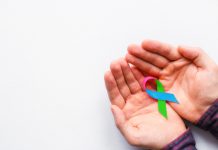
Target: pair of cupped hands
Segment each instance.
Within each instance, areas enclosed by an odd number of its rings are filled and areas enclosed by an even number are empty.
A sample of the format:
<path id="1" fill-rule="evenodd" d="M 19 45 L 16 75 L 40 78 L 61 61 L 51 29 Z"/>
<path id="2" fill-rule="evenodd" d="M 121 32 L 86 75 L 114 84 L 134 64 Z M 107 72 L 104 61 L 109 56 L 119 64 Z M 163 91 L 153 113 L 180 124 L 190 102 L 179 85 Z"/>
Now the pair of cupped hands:
<path id="1" fill-rule="evenodd" d="M 214 61 L 202 50 L 200 48 L 183 46 L 175 46 L 157 41 L 151 40 L 144 40 L 141 45 L 131 45 L 128 47 L 128 51 L 124 58 L 121 58 L 112 62 L 110 66 L 110 70 L 105 73 L 105 83 L 111 104 L 111 108 L 116 125 L 127 141 L 132 145 L 146 148 L 161 149 L 184 133 L 187 129 L 182 119 L 182 118 L 196 124 L 201 117 L 205 112 L 213 103 L 218 96 L 218 67 Z M 166 91 L 174 94 L 179 102 L 179 104 L 167 102 L 168 119 L 164 118 L 158 111 L 157 105 L 157 101 L 149 97 L 143 89 L 143 80 L 146 75 L 153 76 L 159 79 L 163 85 Z"/>

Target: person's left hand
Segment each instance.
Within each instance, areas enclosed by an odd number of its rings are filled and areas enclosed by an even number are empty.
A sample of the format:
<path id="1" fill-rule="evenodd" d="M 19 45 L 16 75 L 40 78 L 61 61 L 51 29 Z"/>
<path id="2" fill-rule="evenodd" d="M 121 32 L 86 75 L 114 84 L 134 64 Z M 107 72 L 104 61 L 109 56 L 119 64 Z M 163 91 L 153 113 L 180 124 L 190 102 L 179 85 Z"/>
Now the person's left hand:
<path id="1" fill-rule="evenodd" d="M 145 40 L 140 46 L 136 45 L 130 45 L 128 48 L 128 53 L 126 56 L 126 60 L 131 64 L 138 68 L 144 73 L 157 77 L 161 82 L 165 88 L 165 91 L 175 94 L 179 104 L 170 102 L 168 103 L 180 116 L 189 121 L 196 124 L 206 111 L 211 107 L 218 97 L 218 66 L 204 51 L 199 48 L 194 47 L 178 46 L 174 46 L 170 44 L 164 43 L 154 40 Z"/>
<path id="2" fill-rule="evenodd" d="M 143 90 L 140 84 L 143 80 L 144 76 L 136 69 L 129 66 L 127 62 L 123 59 L 119 59 L 111 64 L 110 71 L 106 72 L 105 77 L 105 82 L 107 90 L 110 100 L 112 104 L 111 109 L 117 126 L 126 139 L 131 145 L 143 147 L 145 148 L 160 149 L 167 145 L 187 130 L 181 118 L 175 113 L 171 107 L 167 104 L 168 119 L 165 119 L 158 111 L 157 104 L 156 100 L 151 99 Z"/>

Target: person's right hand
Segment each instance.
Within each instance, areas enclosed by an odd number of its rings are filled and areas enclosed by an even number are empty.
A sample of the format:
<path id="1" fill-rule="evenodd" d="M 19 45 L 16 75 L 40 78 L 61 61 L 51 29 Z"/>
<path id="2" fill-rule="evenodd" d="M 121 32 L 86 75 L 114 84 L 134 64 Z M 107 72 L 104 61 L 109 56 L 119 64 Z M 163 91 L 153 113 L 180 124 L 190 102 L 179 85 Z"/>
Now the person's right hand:
<path id="1" fill-rule="evenodd" d="M 204 113 L 213 103 L 218 97 L 218 67 L 214 61 L 204 52 L 198 48 L 180 46 L 178 47 L 174 47 L 168 44 L 162 43 L 157 41 L 149 40 L 145 40 L 141 46 L 133 45 L 129 46 L 128 50 L 128 54 L 126 56 L 127 61 L 135 66 L 145 73 L 155 76 L 160 79 L 164 86 L 167 91 L 174 93 L 178 100 L 180 104 L 170 103 L 170 104 L 177 113 L 185 119 L 190 121 L 196 123 Z"/>
<path id="2" fill-rule="evenodd" d="M 105 75 L 105 81 L 107 90 L 112 106 L 111 106 L 115 121 L 117 126 L 128 142 L 133 145 L 138 146 L 145 148 L 159 149 L 163 148 L 185 132 L 186 130 L 185 126 L 182 120 L 176 112 L 167 104 L 168 119 L 165 119 L 158 111 L 157 104 L 156 100 L 151 99 L 142 88 L 142 83 L 144 76 L 137 69 L 131 68 L 128 64 L 123 58 L 119 60 L 115 61 L 111 64 L 111 69 Z"/>

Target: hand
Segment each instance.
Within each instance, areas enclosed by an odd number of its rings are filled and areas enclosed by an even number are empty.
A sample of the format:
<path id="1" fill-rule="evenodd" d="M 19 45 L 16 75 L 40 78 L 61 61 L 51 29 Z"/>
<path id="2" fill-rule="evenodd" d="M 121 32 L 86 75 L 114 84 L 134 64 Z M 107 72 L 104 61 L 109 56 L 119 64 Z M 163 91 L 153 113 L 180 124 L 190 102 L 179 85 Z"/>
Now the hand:
<path id="1" fill-rule="evenodd" d="M 169 105 L 167 105 L 168 119 L 165 119 L 158 111 L 157 104 L 156 100 L 151 99 L 142 89 L 142 85 L 139 84 L 142 83 L 144 77 L 137 69 L 131 68 L 124 59 L 122 59 L 115 61 L 111 64 L 111 70 L 105 73 L 105 82 L 107 90 L 110 100 L 112 104 L 111 109 L 117 126 L 126 139 L 131 145 L 144 147 L 145 148 L 159 149 L 164 147 L 183 133 L 184 133 L 186 129 L 184 124 L 180 117 L 177 115 Z"/>
<path id="2" fill-rule="evenodd" d="M 129 46 L 128 51 L 126 58 L 128 62 L 134 65 L 144 72 L 154 76 L 158 77 L 163 84 L 165 88 L 165 90 L 175 94 L 180 104 L 170 103 L 170 104 L 177 113 L 184 118 L 192 122 L 197 122 L 203 114 L 213 103 L 218 97 L 218 68 L 215 62 L 199 48 L 187 47 L 184 46 L 174 47 L 170 45 L 156 41 L 150 40 L 142 42 L 142 46 L 133 45 Z"/>

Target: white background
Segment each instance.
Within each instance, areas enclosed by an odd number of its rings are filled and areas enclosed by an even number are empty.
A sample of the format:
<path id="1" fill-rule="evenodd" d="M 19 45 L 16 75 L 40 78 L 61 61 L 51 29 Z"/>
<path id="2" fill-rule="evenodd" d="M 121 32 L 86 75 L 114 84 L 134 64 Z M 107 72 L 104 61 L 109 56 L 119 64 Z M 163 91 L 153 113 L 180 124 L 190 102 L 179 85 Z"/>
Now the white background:
<path id="1" fill-rule="evenodd" d="M 128 145 L 115 127 L 110 110 L 110 106 L 104 85 L 103 76 L 111 61 L 125 55 L 128 44 L 133 43 L 139 44 L 144 39 L 155 39 L 174 44 L 183 44 L 202 47 L 213 59 L 218 59 L 218 0 L 212 0 L 106 0 L 0 0 L 0 150 L 7 150 L 130 150 L 138 149 Z M 215 150 L 218 145 L 216 140 L 209 134 L 197 128 L 193 128 L 198 150 Z"/>

